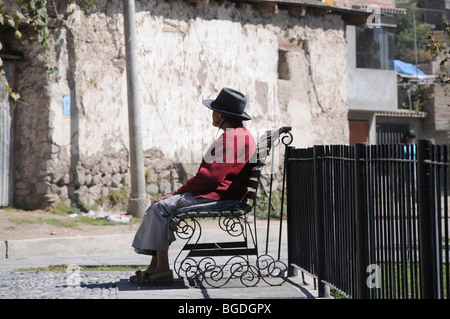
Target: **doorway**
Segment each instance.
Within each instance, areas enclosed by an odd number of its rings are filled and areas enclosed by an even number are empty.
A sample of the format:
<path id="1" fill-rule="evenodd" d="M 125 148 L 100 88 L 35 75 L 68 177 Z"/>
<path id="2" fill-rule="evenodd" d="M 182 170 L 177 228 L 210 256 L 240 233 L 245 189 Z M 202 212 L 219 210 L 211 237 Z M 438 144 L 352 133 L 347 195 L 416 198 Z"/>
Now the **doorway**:
<path id="1" fill-rule="evenodd" d="M 369 141 L 369 121 L 365 120 L 349 120 L 349 143 L 350 145 L 354 145 L 361 142 L 364 143 L 368 143 Z"/>

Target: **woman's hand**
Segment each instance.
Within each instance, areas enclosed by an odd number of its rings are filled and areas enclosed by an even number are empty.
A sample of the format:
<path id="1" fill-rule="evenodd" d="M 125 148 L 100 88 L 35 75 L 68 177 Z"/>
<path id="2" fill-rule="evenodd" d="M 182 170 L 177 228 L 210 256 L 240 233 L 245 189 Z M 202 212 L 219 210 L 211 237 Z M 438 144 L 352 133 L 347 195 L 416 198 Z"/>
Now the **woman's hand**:
<path id="1" fill-rule="evenodd" d="M 154 200 L 154 204 L 155 203 L 168 198 L 174 195 L 174 193 L 166 193 L 168 194 L 163 194 L 158 197 Z"/>

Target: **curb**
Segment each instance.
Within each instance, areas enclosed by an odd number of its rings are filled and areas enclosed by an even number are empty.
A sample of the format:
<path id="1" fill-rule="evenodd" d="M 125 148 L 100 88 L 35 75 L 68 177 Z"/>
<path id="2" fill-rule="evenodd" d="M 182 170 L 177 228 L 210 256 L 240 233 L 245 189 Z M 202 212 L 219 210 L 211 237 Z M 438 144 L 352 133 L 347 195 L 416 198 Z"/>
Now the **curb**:
<path id="1" fill-rule="evenodd" d="M 73 255 L 88 255 L 109 254 L 114 253 L 120 250 L 131 249 L 131 244 L 135 234 L 126 234 L 124 235 L 105 235 L 99 236 L 69 237 L 44 238 L 21 240 L 12 240 L 2 241 L 2 245 L 0 245 L 0 260 L 7 259 L 15 259 L 37 257 L 63 257 Z"/>
<path id="2" fill-rule="evenodd" d="M 114 254 L 134 251 L 131 245 L 134 238 L 135 234 L 118 234 L 114 235 L 87 236 L 73 237 L 61 237 L 43 238 L 19 240 L 4 240 L 0 241 L 0 260 L 13 260 L 26 258 L 45 257 L 93 256 L 96 255 L 110 255 Z M 203 240 L 216 241 L 231 240 L 226 233 L 217 229 L 210 229 L 202 231 Z M 178 239 L 171 244 L 171 250 L 180 249 L 185 242 L 182 240 Z M 264 239 L 266 227 L 257 227 L 258 233 L 258 240 Z M 275 238 L 278 229 L 275 225 L 271 227 L 271 238 Z"/>

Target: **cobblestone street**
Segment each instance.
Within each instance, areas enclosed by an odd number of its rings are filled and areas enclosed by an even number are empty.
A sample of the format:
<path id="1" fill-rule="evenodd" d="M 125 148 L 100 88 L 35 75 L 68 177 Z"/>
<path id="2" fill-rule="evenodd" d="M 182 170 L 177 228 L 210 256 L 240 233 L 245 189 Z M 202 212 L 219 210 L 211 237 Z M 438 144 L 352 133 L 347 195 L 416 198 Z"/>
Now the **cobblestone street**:
<path id="1" fill-rule="evenodd" d="M 0 272 L 0 299 L 117 299 L 117 288 L 116 283 L 123 279 L 128 279 L 131 272 L 117 271 L 98 272 L 94 271 L 78 272 L 74 271 L 70 272 L 56 272 L 52 271 L 34 272 Z"/>
<path id="2" fill-rule="evenodd" d="M 317 299 L 316 290 L 307 290 L 312 288 L 312 283 L 306 284 L 300 276 L 290 277 L 284 284 L 277 286 L 270 286 L 262 282 L 254 287 L 244 287 L 238 280 L 230 282 L 226 287 L 220 288 L 203 287 L 194 283 L 181 278 L 176 278 L 170 285 L 137 287 L 129 282 L 129 277 L 135 272 L 131 271 L 80 271 L 70 268 L 66 271 L 0 271 L 0 299 L 148 299 L 176 299 L 180 302 L 184 299 L 289 299 Z"/>

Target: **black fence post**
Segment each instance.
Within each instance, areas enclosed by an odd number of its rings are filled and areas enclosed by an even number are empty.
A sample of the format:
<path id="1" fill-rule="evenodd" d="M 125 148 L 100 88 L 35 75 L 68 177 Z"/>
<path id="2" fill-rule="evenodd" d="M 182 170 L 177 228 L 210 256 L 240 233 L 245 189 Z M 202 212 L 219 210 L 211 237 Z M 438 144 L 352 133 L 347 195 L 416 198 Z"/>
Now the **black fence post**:
<path id="1" fill-rule="evenodd" d="M 324 273 L 325 265 L 324 266 L 325 258 L 324 236 L 323 205 L 322 186 L 323 184 L 321 170 L 321 162 L 320 157 L 322 157 L 324 153 L 324 146 L 316 145 L 313 147 L 314 153 L 314 214 L 315 218 L 316 262 L 317 270 L 318 292 L 318 297 L 326 297 L 326 292 L 325 285 L 322 281 L 324 277 Z"/>
<path id="2" fill-rule="evenodd" d="M 286 152 L 285 156 L 286 160 L 285 163 L 287 171 L 286 172 L 286 187 L 287 209 L 287 216 L 288 221 L 287 226 L 287 239 L 288 261 L 288 276 L 294 276 L 296 269 L 292 266 L 293 262 L 294 251 L 295 245 L 299 245 L 295 241 L 294 230 L 296 225 L 291 222 L 291 218 L 294 219 L 293 214 L 293 200 L 297 197 L 293 195 L 293 188 L 294 190 L 293 181 L 293 169 L 291 169 L 291 161 L 289 161 L 291 151 L 294 147 L 286 147 Z"/>
<path id="3" fill-rule="evenodd" d="M 433 171 L 429 162 L 432 158 L 432 144 L 430 140 L 419 140 L 418 147 L 418 161 L 417 165 L 418 185 L 418 208 L 419 230 L 420 264 L 420 278 L 421 282 L 422 298 L 427 299 L 440 299 L 440 294 L 439 283 L 440 265 L 438 259 L 439 253 L 438 249 L 439 243 L 436 214 L 435 209 L 434 194 Z"/>
<path id="4" fill-rule="evenodd" d="M 358 281 L 357 285 L 358 289 L 358 299 L 369 299 L 369 294 L 367 282 L 367 269 L 369 260 L 368 255 L 368 240 L 369 236 L 367 224 L 366 195 L 365 194 L 366 189 L 364 180 L 365 170 L 365 165 L 363 161 L 365 156 L 364 148 L 368 144 L 364 143 L 357 143 L 355 146 L 355 212 L 356 234 L 357 263 L 358 267 Z"/>

